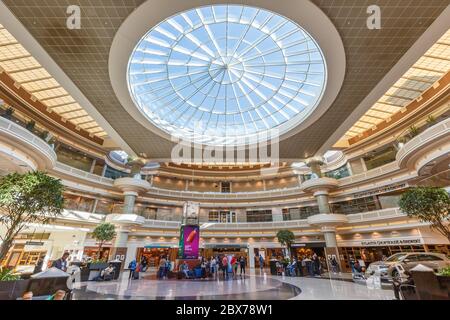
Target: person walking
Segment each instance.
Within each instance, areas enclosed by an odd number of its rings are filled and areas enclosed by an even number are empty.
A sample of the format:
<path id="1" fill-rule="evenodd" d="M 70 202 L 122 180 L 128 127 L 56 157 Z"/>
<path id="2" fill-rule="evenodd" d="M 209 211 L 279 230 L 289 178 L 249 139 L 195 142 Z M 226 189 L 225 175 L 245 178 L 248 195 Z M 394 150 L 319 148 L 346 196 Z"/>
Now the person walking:
<path id="1" fill-rule="evenodd" d="M 129 264 L 128 266 L 129 272 L 129 280 L 132 279 L 133 275 L 134 271 L 135 272 L 137 265 L 137 264 L 136 260 L 132 260 Z"/>

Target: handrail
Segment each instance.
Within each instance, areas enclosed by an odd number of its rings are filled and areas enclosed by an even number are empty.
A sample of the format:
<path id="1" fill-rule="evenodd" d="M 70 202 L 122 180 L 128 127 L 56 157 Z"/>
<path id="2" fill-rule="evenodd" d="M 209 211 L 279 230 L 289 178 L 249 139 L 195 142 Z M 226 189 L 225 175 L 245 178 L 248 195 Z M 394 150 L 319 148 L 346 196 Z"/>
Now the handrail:
<path id="1" fill-rule="evenodd" d="M 202 230 L 225 230 L 229 231 L 234 230 L 255 230 L 289 228 L 297 228 L 312 227 L 308 224 L 307 219 L 299 219 L 297 220 L 262 222 L 247 222 L 225 223 L 214 223 Z M 388 219 L 393 219 L 407 216 L 398 208 L 389 208 L 380 210 L 346 215 L 350 224 Z M 58 219 L 92 223 L 100 223 L 106 219 L 107 215 L 71 210 L 64 210 L 63 214 Z M 158 220 L 146 219 L 142 227 L 151 228 L 158 228 L 179 229 L 181 222 L 177 221 Z"/>
<path id="2" fill-rule="evenodd" d="M 48 161 L 51 161 L 46 165 L 51 167 L 56 164 L 57 156 L 55 152 L 51 146 L 39 137 L 34 134 L 28 130 L 10 120 L 0 116 L 0 132 L 4 133 L 4 136 L 8 135 L 26 145 L 25 147 L 28 151 L 30 146 L 31 146 L 38 150 L 42 154 L 43 154 Z"/>

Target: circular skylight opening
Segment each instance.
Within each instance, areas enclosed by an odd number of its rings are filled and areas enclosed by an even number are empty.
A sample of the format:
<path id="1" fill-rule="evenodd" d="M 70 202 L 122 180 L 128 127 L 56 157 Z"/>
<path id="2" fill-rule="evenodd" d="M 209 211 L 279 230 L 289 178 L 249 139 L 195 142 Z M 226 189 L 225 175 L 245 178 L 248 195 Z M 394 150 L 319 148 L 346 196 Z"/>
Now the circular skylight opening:
<path id="1" fill-rule="evenodd" d="M 213 5 L 190 10 L 168 18 L 150 30 L 136 46 L 129 61 L 127 79 L 132 98 L 142 113 L 156 126 L 172 136 L 208 145 L 241 145 L 267 140 L 268 135 L 281 135 L 294 128 L 310 115 L 321 100 L 327 79 L 326 64 L 321 50 L 314 39 L 296 23 L 278 14 L 262 9 L 240 5 Z"/>

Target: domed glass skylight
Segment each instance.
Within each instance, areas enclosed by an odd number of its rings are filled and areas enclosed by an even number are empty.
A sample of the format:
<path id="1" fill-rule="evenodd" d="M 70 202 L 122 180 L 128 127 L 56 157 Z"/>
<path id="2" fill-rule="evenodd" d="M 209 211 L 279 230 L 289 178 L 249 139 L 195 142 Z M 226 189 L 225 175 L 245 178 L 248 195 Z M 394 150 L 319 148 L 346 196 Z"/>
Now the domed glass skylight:
<path id="1" fill-rule="evenodd" d="M 135 103 L 152 123 L 170 135 L 209 145 L 240 145 L 261 140 L 261 134 L 274 129 L 281 135 L 302 122 L 320 102 L 326 83 L 326 66 L 322 52 L 310 35 L 297 24 L 287 18 L 266 10 L 242 5 L 213 5 L 190 10 L 170 17 L 153 28 L 144 36 L 133 51 L 128 68 L 128 82 L 130 91 Z"/>

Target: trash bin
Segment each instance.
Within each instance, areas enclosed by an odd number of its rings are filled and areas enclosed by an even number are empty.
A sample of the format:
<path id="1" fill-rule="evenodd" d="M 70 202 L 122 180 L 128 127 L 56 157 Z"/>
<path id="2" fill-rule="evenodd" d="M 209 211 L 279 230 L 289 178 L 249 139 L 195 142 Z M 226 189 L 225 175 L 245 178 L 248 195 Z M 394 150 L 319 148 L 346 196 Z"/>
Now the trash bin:
<path id="1" fill-rule="evenodd" d="M 269 261 L 270 271 L 271 275 L 277 275 L 277 268 L 276 266 L 277 260 L 271 260 Z"/>
<path id="2" fill-rule="evenodd" d="M 111 261 L 108 263 L 112 264 L 115 269 L 113 280 L 117 280 L 119 278 L 122 266 L 122 262 L 117 260 L 113 260 L 115 261 Z"/>

